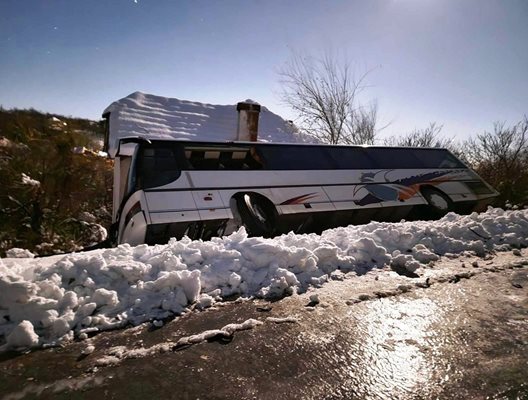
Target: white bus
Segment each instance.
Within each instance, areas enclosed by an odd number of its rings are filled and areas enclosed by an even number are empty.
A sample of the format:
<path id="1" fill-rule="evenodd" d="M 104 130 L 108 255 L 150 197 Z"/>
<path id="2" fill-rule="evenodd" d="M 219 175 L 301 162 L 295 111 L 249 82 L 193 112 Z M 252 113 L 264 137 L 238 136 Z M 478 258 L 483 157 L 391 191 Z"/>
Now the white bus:
<path id="1" fill-rule="evenodd" d="M 483 210 L 499 194 L 447 149 L 429 148 L 376 147 L 238 142 L 219 143 L 172 140 L 148 140 L 137 138 L 121 138 L 115 160 L 113 230 L 116 243 L 147 244 L 164 243 L 171 237 L 207 238 L 229 234 L 243 224 L 252 236 L 271 236 L 287 232 L 319 232 L 328 228 L 368 222 L 372 220 L 391 221 L 428 216 L 440 216 L 450 211 L 464 213 Z"/>

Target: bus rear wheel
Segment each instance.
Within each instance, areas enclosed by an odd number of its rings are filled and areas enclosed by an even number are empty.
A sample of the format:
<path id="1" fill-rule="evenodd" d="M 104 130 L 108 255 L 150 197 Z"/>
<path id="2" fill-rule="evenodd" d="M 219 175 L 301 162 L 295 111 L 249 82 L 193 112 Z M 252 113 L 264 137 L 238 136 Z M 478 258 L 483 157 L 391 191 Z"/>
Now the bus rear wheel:
<path id="1" fill-rule="evenodd" d="M 430 212 L 436 216 L 442 216 L 453 210 L 453 203 L 449 197 L 445 194 L 439 190 L 432 188 L 429 187 L 422 189 L 422 194 L 425 199 L 428 203 Z"/>
<path id="2" fill-rule="evenodd" d="M 252 193 L 246 193 L 236 197 L 238 211 L 245 227 L 252 236 L 260 236 L 269 237 L 273 235 L 275 231 L 275 226 L 277 214 L 275 208 L 271 202 L 263 197 Z"/>

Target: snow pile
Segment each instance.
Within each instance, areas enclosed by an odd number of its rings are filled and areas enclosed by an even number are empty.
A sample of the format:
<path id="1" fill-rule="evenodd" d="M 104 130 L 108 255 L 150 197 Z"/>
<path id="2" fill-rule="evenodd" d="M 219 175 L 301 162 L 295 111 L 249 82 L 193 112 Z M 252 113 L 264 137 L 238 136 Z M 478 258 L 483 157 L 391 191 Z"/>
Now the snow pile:
<path id="1" fill-rule="evenodd" d="M 14 142 L 3 136 L 0 136 L 0 149 L 18 150 L 20 151 L 29 150 L 28 146 L 26 144 L 18 143 Z"/>
<path id="2" fill-rule="evenodd" d="M 26 249 L 16 248 L 12 248 L 6 251 L 6 256 L 9 258 L 34 258 L 35 254 Z"/>
<path id="3" fill-rule="evenodd" d="M 110 113 L 110 125 L 109 154 L 114 156 L 119 137 L 136 136 L 154 139 L 181 139 L 205 141 L 231 141 L 236 140 L 238 120 L 238 113 L 235 105 L 215 105 L 176 99 L 136 92 L 113 103 L 102 114 Z M 294 126 L 266 108 L 261 106 L 258 137 L 260 141 L 287 142 L 315 142 L 314 138 L 294 132 Z"/>
<path id="4" fill-rule="evenodd" d="M 30 177 L 24 173 L 22 173 L 21 176 L 21 180 L 22 184 L 36 187 L 40 186 L 40 182 L 37 180 L 35 180 Z"/>
<path id="5" fill-rule="evenodd" d="M 23 320 L 11 331 L 7 337 L 7 346 L 14 348 L 27 348 L 34 347 L 38 344 L 39 340 L 39 336 L 34 332 L 34 328 L 31 322 L 26 320 Z"/>
<path id="6" fill-rule="evenodd" d="M 54 116 L 48 119 L 48 125 L 50 129 L 58 130 L 62 130 L 66 125 L 67 127 L 67 123 Z"/>
<path id="7" fill-rule="evenodd" d="M 528 210 L 508 211 L 489 209 L 486 213 L 461 216 L 451 213 L 438 221 L 403 222 L 394 224 L 374 222 L 361 226 L 351 226 L 326 231 L 321 235 L 312 234 L 298 235 L 292 233 L 272 239 L 249 238 L 243 228 L 225 238 L 216 238 L 210 241 L 172 240 L 166 245 L 132 247 L 126 244 L 115 248 L 43 259 L 0 259 L 0 339 L 4 343 L 2 349 L 32 346 L 43 345 L 85 336 L 91 332 L 166 318 L 186 311 L 190 305 L 205 309 L 223 298 L 235 295 L 271 298 L 307 290 L 310 286 L 320 286 L 338 271 L 362 273 L 391 264 L 414 271 L 421 265 L 437 260 L 441 255 L 454 255 L 469 251 L 482 255 L 491 250 L 504 250 L 528 245 Z"/>

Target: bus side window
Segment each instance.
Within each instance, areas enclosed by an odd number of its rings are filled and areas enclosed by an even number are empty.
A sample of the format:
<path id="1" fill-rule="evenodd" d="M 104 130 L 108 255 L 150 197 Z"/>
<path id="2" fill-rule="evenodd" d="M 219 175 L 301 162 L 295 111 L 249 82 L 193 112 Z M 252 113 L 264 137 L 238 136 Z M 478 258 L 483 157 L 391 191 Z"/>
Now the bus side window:
<path id="1" fill-rule="evenodd" d="M 194 150 L 190 151 L 186 151 L 186 153 L 187 159 L 191 167 L 191 169 L 195 169 L 200 170 L 202 165 L 202 159 L 203 161 L 205 155 L 205 151 L 199 151 Z"/>
<path id="2" fill-rule="evenodd" d="M 439 165 L 439 168 L 466 168 L 466 166 L 461 162 L 457 158 L 447 151 L 444 151 L 444 156 L 441 161 Z"/>
<path id="3" fill-rule="evenodd" d="M 249 169 L 245 164 L 244 160 L 247 152 L 233 151 L 225 151 L 221 152 L 220 157 L 220 168 L 228 170 L 234 170 Z"/>
<path id="4" fill-rule="evenodd" d="M 423 162 L 426 168 L 465 168 L 465 166 L 455 157 L 445 149 L 422 149 L 424 150 L 417 151 L 416 154 Z"/>
<path id="5" fill-rule="evenodd" d="M 263 167 L 263 163 L 258 151 L 255 147 L 251 147 L 250 151 L 247 154 L 245 159 L 245 163 L 249 168 L 250 169 L 262 169 Z"/>
<path id="6" fill-rule="evenodd" d="M 424 163 L 415 155 L 420 151 L 412 148 L 369 148 L 367 150 L 374 162 L 375 168 L 386 169 L 419 169 L 425 167 Z"/>
<path id="7" fill-rule="evenodd" d="M 267 145 L 265 146 L 258 146 L 256 155 L 260 157 L 254 157 L 264 165 L 265 169 L 276 170 L 326 170 L 335 168 L 335 162 L 329 154 L 325 146 L 316 146 L 274 145 Z"/>
<path id="8" fill-rule="evenodd" d="M 178 165 L 177 154 L 177 149 L 173 147 L 144 147 L 141 152 L 138 162 L 137 171 L 137 180 L 136 187 L 139 189 L 146 189 L 164 185 L 176 180 L 181 174 L 181 169 Z"/>
<path id="9" fill-rule="evenodd" d="M 371 169 L 376 168 L 374 161 L 370 158 L 365 149 L 359 147 L 357 148 L 341 148 L 337 147 L 331 149 L 330 154 L 332 157 L 337 169 Z"/>

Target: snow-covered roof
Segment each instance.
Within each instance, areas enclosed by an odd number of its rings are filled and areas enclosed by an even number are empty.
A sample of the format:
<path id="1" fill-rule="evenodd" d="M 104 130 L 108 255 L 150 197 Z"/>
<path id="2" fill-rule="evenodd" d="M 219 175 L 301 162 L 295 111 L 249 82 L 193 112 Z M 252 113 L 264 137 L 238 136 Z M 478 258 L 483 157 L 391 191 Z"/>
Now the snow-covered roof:
<path id="1" fill-rule="evenodd" d="M 113 103 L 105 109 L 103 115 L 110 113 L 110 118 L 109 154 L 114 154 L 119 138 L 123 137 L 136 136 L 152 139 L 182 139 L 206 141 L 229 141 L 236 140 L 238 119 L 238 113 L 235 105 L 216 105 L 164 97 L 136 92 Z M 265 107 L 261 107 L 258 137 L 259 141 L 280 142 L 314 142 L 313 138 L 295 132 L 292 123 L 285 120 Z"/>

